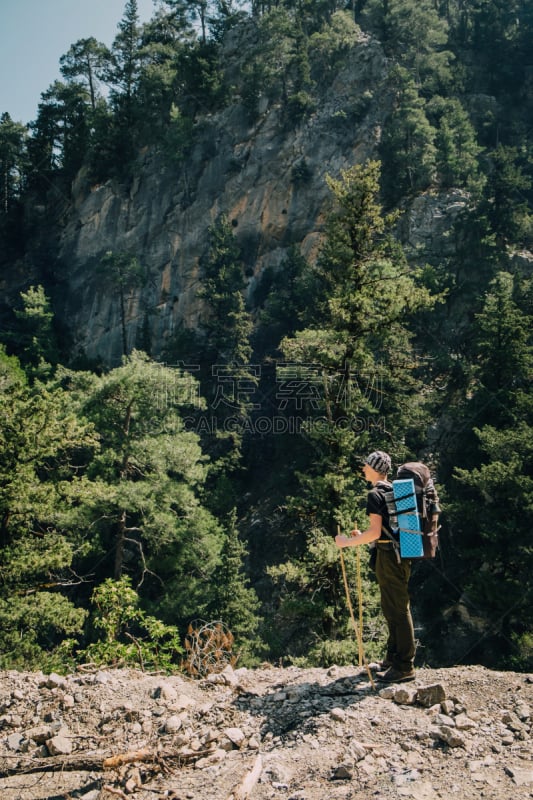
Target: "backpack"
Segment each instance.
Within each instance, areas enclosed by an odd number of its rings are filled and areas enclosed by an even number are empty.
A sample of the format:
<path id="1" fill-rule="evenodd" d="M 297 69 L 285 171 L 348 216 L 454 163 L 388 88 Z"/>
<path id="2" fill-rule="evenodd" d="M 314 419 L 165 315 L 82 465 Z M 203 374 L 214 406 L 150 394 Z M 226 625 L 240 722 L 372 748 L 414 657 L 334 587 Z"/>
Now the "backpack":
<path id="1" fill-rule="evenodd" d="M 435 558 L 439 542 L 438 514 L 440 513 L 439 498 L 428 467 L 421 462 L 408 462 L 398 467 L 397 476 L 393 481 L 391 489 L 385 492 L 384 496 L 392 529 L 398 534 L 400 555 L 403 558 Z M 391 538 L 389 533 L 383 528 L 384 533 Z"/>

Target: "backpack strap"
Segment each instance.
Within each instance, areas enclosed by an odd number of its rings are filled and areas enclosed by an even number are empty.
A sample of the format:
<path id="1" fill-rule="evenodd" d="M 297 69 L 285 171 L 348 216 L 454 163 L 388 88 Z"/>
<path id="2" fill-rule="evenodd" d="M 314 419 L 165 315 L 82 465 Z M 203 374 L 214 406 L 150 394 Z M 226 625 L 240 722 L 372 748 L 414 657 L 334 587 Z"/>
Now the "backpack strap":
<path id="1" fill-rule="evenodd" d="M 381 539 L 377 540 L 377 544 L 382 543 L 386 541 L 386 543 L 391 543 L 396 556 L 397 563 L 401 563 L 400 548 L 399 542 L 395 539 L 393 535 L 382 525 L 381 532 L 388 538 L 385 540 Z"/>
<path id="2" fill-rule="evenodd" d="M 399 541 L 387 530 L 382 523 L 381 530 L 382 537 L 376 541 L 376 545 L 383 544 L 391 544 L 395 554 L 398 564 L 401 563 L 400 548 Z M 392 491 L 392 483 L 388 481 L 378 481 L 375 488 L 378 488 L 382 494 Z M 382 538 L 384 534 L 386 538 Z"/>

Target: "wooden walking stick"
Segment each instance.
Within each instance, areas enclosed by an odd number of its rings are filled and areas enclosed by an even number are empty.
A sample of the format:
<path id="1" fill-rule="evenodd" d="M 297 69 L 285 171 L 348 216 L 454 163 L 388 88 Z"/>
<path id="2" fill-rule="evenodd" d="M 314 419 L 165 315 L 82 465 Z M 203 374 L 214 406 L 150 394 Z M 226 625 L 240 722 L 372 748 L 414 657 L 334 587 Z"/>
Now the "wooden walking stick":
<path id="1" fill-rule="evenodd" d="M 359 606 L 359 612 L 360 626 L 357 625 L 354 614 L 347 577 L 344 557 L 342 548 L 339 548 L 340 554 L 341 566 L 346 596 L 347 603 L 353 627 L 355 632 L 358 645 L 359 661 L 359 666 L 364 665 L 372 688 L 376 688 L 368 663 L 365 656 L 364 649 L 362 631 L 362 596 L 359 553 L 357 547 L 357 562 Z M 340 526 L 337 526 L 338 533 L 340 534 Z"/>
<path id="2" fill-rule="evenodd" d="M 364 659 L 363 642 L 363 638 L 362 634 L 363 630 L 363 603 L 362 590 L 361 569 L 360 552 L 359 547 L 356 547 L 356 564 L 357 586 L 359 621 L 359 629 L 361 633 L 359 640 L 359 665 L 361 666 Z"/>

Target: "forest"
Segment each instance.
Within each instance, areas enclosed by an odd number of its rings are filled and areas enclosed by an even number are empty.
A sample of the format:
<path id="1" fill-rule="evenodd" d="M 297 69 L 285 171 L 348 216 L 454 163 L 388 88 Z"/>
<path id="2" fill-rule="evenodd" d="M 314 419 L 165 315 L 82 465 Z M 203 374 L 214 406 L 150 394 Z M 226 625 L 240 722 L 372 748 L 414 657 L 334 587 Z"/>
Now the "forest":
<path id="1" fill-rule="evenodd" d="M 358 657 L 334 535 L 364 524 L 366 488 L 360 468 L 366 453 L 378 448 L 390 453 L 394 466 L 418 458 L 431 466 L 443 505 L 441 544 L 436 560 L 416 563 L 410 583 L 420 665 L 467 663 L 521 671 L 533 670 L 533 399 L 531 394 L 533 289 L 533 3 L 529 0 L 317 0 L 235 3 L 231 0 L 159 0 L 149 23 L 139 25 L 136 0 L 127 1 L 111 48 L 89 37 L 74 43 L 60 59 L 61 79 L 43 91 L 36 119 L 26 125 L 0 109 L 0 261 L 2 286 L 23 285 L 15 303 L 2 301 L 0 312 L 0 668 L 73 670 L 79 664 L 131 664 L 147 669 L 195 669 L 190 662 L 190 639 L 206 627 L 221 658 L 245 665 L 269 662 L 304 666 L 355 663 Z M 262 96 L 280 108 L 287 131 L 315 113 L 324 76 L 340 68 L 358 36 L 378 39 L 387 57 L 391 107 L 373 158 L 327 178 L 331 202 L 316 258 L 305 258 L 296 243 L 278 271 L 267 271 L 250 299 L 244 257 L 229 220 L 222 216 L 207 231 L 198 297 L 206 311 L 198 328 L 181 327 L 156 359 L 146 330 L 117 366 L 95 363 L 75 350 L 60 311 L 54 228 L 80 171 L 97 184 L 131 182 L 139 169 L 139 152 L 149 149 L 174 168 L 187 160 L 196 137 L 212 112 L 238 102 L 250 120 L 260 117 Z M 457 188 L 468 201 L 453 223 L 453 248 L 419 264 L 402 240 L 402 214 L 418 196 Z M 380 657 L 385 636 L 375 581 L 365 551 L 345 554 L 350 588 L 362 587 L 361 622 L 367 657 Z M 100 264 L 101 282 L 119 297 L 144 280 L 142 254 L 109 252 Z M 354 126 L 363 118 L 372 99 L 363 96 L 355 108 L 338 114 L 331 125 Z M 223 59 L 224 44 L 238 31 L 248 46 L 238 66 Z M 294 164 L 293 180 L 306 182 L 306 163 Z"/>

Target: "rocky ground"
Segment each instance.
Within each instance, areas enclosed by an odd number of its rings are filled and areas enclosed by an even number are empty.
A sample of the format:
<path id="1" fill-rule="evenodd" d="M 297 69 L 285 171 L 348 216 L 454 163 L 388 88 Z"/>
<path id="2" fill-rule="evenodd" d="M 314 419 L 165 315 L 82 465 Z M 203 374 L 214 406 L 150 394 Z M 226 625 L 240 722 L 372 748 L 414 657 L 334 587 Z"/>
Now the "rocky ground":
<path id="1" fill-rule="evenodd" d="M 199 681 L 182 676 L 151 675 L 130 670 L 92 671 L 66 676 L 0 672 L 0 800 L 117 800 L 158 800 L 359 800 L 401 798 L 428 800 L 443 798 L 507 800 L 533 797 L 533 675 L 493 671 L 478 666 L 418 670 L 415 682 L 387 688 L 368 680 L 373 673 L 364 668 L 301 669 L 265 667 L 252 670 L 230 668 Z"/>

